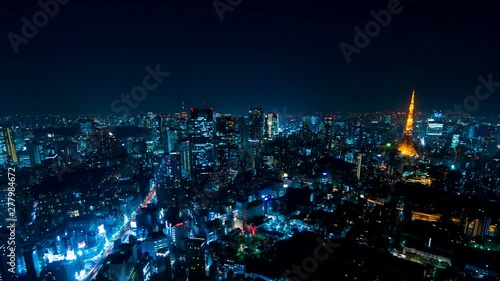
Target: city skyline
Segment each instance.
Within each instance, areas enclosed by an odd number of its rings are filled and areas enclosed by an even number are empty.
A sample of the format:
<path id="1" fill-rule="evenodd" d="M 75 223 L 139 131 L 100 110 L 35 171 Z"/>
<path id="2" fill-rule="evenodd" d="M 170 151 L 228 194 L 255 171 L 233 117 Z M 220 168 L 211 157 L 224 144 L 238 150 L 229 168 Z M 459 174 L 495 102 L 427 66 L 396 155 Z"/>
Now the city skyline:
<path id="1" fill-rule="evenodd" d="M 1 100 L 0 112 L 0 281 L 358 281 L 500 281 L 500 72 L 498 68 L 500 42 L 499 1 L 485 0 L 471 2 L 416 0 L 284 1 L 240 0 L 174 1 L 169 0 L 22 0 L 5 2 L 0 11 Z"/>

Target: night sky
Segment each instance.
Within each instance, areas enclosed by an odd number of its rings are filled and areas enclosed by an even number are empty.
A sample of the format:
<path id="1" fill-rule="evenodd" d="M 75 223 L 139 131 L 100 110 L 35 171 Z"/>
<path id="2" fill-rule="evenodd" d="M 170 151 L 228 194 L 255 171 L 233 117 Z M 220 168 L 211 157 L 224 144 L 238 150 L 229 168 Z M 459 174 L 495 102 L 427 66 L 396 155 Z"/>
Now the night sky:
<path id="1" fill-rule="evenodd" d="M 386 9 L 390 1 L 368 0 L 330 1 L 301 0 L 285 1 L 244 0 L 233 11 L 224 13 L 224 22 L 220 20 L 211 0 L 180 1 L 162 0 L 69 0 L 27 44 L 20 44 L 17 55 L 8 39 L 9 31 L 22 36 L 23 15 L 31 21 L 34 13 L 41 10 L 36 1 L 15 0 L 2 2 L 0 52 L 1 58 L 0 113 L 87 113 L 112 113 L 109 105 L 123 93 L 129 94 L 134 86 L 141 85 L 146 72 L 145 67 L 160 64 L 161 70 L 171 74 L 154 90 L 150 91 L 134 111 L 179 112 L 183 100 L 187 107 L 198 107 L 204 102 L 219 112 L 240 114 L 255 106 L 263 106 L 266 110 L 287 108 L 289 112 L 320 110 L 324 112 L 406 110 L 414 83 L 417 89 L 416 110 L 446 109 L 472 95 L 479 82 L 476 77 L 492 75 L 494 81 L 500 81 L 500 25 L 498 19 L 500 5 L 499 1 L 453 1 L 401 0 L 402 12 L 393 15 L 389 24 L 380 31 L 360 53 L 351 55 L 352 62 L 348 64 L 339 46 L 343 41 L 354 46 L 354 27 L 364 28 L 373 18 L 369 11 Z M 479 105 L 478 113 L 494 113 L 500 101 L 500 89 Z"/>

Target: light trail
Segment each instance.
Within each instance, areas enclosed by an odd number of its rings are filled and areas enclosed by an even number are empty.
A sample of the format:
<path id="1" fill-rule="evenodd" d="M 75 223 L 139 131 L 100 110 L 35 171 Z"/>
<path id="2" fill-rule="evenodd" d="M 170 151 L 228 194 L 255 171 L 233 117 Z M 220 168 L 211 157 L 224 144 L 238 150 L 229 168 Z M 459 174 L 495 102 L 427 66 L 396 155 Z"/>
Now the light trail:
<path id="1" fill-rule="evenodd" d="M 148 195 L 142 203 L 138 209 L 138 210 L 134 216 L 130 218 L 127 223 L 123 226 L 123 228 L 118 236 L 115 240 L 119 239 L 121 240 L 124 235 L 129 231 L 131 221 L 134 221 L 137 215 L 137 213 L 141 211 L 141 208 L 146 207 L 154 197 L 156 192 L 156 190 L 154 186 L 150 191 Z M 86 277 L 82 278 L 82 280 L 89 281 L 95 279 L 100 270 L 103 266 L 104 261 L 108 255 L 112 252 L 114 247 L 114 243 L 112 243 L 110 247 L 106 250 L 105 254 L 101 257 L 99 262 L 90 270 Z"/>

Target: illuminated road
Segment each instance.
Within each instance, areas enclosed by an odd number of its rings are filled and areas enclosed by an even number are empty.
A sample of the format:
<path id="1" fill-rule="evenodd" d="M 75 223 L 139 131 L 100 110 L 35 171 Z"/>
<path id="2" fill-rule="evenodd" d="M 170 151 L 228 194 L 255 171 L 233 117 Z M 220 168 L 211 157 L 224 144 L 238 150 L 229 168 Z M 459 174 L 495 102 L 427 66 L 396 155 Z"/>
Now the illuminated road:
<path id="1" fill-rule="evenodd" d="M 114 243 L 117 239 L 121 240 L 124 235 L 129 231 L 130 227 L 130 223 L 135 220 L 137 213 L 141 211 L 141 208 L 146 207 L 153 198 L 154 198 L 156 191 L 155 187 L 153 187 L 148 195 L 141 205 L 131 218 L 126 224 L 124 224 L 123 228 L 120 232 L 120 233 L 114 241 L 109 241 L 111 242 L 111 246 L 109 246 L 109 248 L 105 250 L 105 254 L 101 257 L 99 262 L 97 263 L 83 280 L 87 281 L 95 279 L 100 270 L 103 266 L 103 263 L 109 254 L 112 253 L 114 247 Z"/>
<path id="2" fill-rule="evenodd" d="M 138 210 L 139 213 L 141 210 L 141 208 L 145 208 L 153 198 L 155 195 L 156 190 L 155 187 L 153 187 L 148 195 L 144 201 L 141 206 Z"/>

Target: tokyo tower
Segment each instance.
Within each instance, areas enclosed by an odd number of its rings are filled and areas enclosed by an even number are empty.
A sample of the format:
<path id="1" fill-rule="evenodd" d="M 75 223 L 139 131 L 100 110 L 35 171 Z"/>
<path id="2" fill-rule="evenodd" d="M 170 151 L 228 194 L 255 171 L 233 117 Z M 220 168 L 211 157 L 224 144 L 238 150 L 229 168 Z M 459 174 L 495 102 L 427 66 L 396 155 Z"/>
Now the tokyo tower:
<path id="1" fill-rule="evenodd" d="M 413 144 L 412 131 L 413 131 L 414 103 L 415 90 L 413 89 L 411 100 L 409 108 L 408 117 L 405 128 L 403 139 L 398 149 L 398 150 L 402 156 L 418 157 L 418 154 L 415 149 Z"/>

